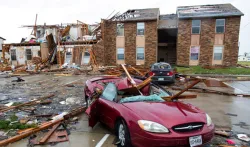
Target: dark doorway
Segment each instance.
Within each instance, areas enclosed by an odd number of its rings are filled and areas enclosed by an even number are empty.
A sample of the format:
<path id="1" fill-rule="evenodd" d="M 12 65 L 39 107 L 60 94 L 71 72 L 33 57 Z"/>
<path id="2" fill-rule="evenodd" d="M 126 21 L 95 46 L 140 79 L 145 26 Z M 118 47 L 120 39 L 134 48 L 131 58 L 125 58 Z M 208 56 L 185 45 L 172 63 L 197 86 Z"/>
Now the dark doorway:
<path id="1" fill-rule="evenodd" d="M 176 64 L 176 59 L 177 59 L 176 55 L 176 50 L 177 32 L 177 28 L 171 28 L 167 29 L 158 29 L 158 62 L 166 62 L 172 64 Z"/>

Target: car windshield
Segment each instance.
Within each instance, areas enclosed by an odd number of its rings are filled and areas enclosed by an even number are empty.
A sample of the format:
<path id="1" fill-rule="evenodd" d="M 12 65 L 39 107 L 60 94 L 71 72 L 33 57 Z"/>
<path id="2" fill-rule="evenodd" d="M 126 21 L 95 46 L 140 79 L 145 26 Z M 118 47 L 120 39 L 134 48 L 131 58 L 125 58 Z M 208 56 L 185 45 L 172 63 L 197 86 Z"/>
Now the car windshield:
<path id="1" fill-rule="evenodd" d="M 146 96 L 138 95 L 140 96 L 135 96 L 124 98 L 120 100 L 120 103 L 137 102 L 164 102 L 164 100 L 159 96 L 155 94 L 153 95 Z"/>
<path id="2" fill-rule="evenodd" d="M 162 69 L 162 70 L 167 69 L 171 69 L 171 66 L 169 64 L 165 63 L 156 63 L 158 64 L 154 64 L 152 67 L 153 70 Z"/>

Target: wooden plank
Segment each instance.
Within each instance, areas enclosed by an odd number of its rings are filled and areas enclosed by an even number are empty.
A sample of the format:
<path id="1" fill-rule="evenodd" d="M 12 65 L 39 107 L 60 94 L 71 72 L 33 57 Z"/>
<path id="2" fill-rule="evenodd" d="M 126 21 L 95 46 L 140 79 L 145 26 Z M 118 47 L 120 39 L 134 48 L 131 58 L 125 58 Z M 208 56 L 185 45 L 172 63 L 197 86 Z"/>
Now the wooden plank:
<path id="1" fill-rule="evenodd" d="M 176 98 L 177 99 L 192 99 L 197 98 L 197 95 L 181 95 Z M 172 100 L 172 97 L 170 96 L 166 97 L 161 97 L 165 100 L 168 101 Z"/>
<path id="2" fill-rule="evenodd" d="M 16 106 L 4 109 L 0 110 L 1 113 L 14 109 L 20 108 L 20 107 L 32 104 L 38 101 L 44 100 L 45 99 L 50 98 L 54 96 L 54 94 L 50 94 L 50 95 L 38 98 L 38 99 L 31 101 L 21 104 L 20 104 Z"/>
<path id="3" fill-rule="evenodd" d="M 47 143 L 46 142 L 56 129 L 59 127 L 60 123 L 58 123 L 54 125 L 52 129 L 50 129 L 50 130 L 40 141 L 41 144 Z"/>

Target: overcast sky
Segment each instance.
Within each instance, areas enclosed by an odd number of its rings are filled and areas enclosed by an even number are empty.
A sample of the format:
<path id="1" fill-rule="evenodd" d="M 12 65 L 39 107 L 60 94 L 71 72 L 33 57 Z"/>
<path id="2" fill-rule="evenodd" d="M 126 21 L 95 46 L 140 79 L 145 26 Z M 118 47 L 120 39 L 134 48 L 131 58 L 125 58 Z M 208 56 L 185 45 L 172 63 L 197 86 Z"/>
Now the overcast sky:
<path id="1" fill-rule="evenodd" d="M 115 11 L 118 12 L 118 11 L 122 13 L 128 9 L 143 8 L 160 8 L 160 14 L 175 13 L 176 11 L 176 7 L 179 6 L 195 5 L 208 4 L 231 3 L 245 14 L 241 19 L 240 38 L 240 54 L 243 54 L 245 52 L 250 52 L 250 4 L 249 0 L 38 0 L 0 0 L 0 13 L 1 17 L 0 22 L 0 36 L 7 39 L 6 42 L 9 43 L 19 43 L 22 37 L 26 37 L 30 34 L 32 30 L 25 28 L 21 28 L 22 25 L 33 25 L 35 20 L 35 15 L 38 14 L 37 24 L 45 24 L 76 23 L 76 20 L 79 20 L 83 22 L 90 23 L 100 22 L 100 18 L 107 18 L 111 12 Z"/>

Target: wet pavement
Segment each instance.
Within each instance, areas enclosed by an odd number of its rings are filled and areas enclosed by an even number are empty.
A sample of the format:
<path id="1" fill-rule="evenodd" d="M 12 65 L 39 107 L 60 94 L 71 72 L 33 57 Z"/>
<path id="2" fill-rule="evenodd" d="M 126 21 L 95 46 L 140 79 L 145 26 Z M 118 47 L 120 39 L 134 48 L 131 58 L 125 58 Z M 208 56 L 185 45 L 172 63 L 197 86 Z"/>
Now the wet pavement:
<path id="1" fill-rule="evenodd" d="M 92 77 L 83 75 L 77 76 L 64 76 L 42 75 L 33 75 L 22 78 L 26 81 L 22 83 L 10 83 L 15 78 L 2 78 L 0 81 L 0 97 L 5 100 L 0 102 L 3 103 L 13 100 L 27 100 L 31 98 L 37 97 L 51 93 L 56 93 L 57 97 L 53 98 L 53 103 L 49 106 L 50 108 L 39 109 L 39 112 L 47 113 L 50 112 L 57 113 L 65 111 L 84 104 L 85 100 L 84 101 L 83 90 L 85 81 Z M 243 133 L 250 134 L 250 118 L 248 113 L 250 112 L 250 98 L 213 94 L 203 93 L 194 93 L 198 95 L 197 99 L 184 100 L 198 107 L 208 113 L 211 117 L 216 127 L 227 127 L 238 133 Z M 54 146 L 69 147 L 90 147 L 99 146 L 101 141 L 103 147 L 112 147 L 115 136 L 109 129 L 99 123 L 93 128 L 88 127 L 88 119 L 86 115 L 82 114 L 79 119 L 78 123 L 70 126 L 71 132 L 68 142 L 59 143 Z M 9 145 L 9 147 L 23 147 L 28 145 L 28 138 Z M 63 105 L 59 103 L 62 101 L 66 101 L 67 98 L 72 98 L 75 103 L 68 105 Z M 67 84 L 72 84 L 73 82 L 74 86 L 67 86 Z M 250 90 L 248 89 L 244 89 L 244 85 L 240 90 Z M 105 137 L 109 134 L 106 140 Z M 248 84 L 247 82 L 242 85 Z"/>

